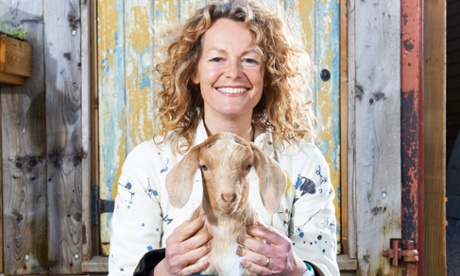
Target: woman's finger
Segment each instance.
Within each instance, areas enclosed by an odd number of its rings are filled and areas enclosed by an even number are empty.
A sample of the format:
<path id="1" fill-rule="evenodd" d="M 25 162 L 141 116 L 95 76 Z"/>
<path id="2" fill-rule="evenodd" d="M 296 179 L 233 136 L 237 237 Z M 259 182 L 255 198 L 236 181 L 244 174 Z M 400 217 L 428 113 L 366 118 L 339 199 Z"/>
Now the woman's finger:
<path id="1" fill-rule="evenodd" d="M 179 242 L 179 243 L 185 240 L 186 240 L 195 234 L 201 229 L 202 229 L 206 220 L 206 216 L 201 216 L 199 217 L 191 220 L 187 220 L 177 227 L 175 229 L 170 237 L 171 238 L 171 242 Z"/>

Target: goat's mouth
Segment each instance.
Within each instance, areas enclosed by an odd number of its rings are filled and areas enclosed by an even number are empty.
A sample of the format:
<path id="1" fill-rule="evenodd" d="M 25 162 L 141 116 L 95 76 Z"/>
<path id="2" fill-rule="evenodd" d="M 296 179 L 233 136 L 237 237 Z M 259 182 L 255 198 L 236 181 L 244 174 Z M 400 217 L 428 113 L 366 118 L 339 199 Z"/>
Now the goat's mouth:
<path id="1" fill-rule="evenodd" d="M 234 213 L 238 210 L 238 206 L 239 206 L 238 202 L 234 201 L 236 202 L 226 203 L 228 202 L 221 202 L 220 206 L 221 212 L 226 215 L 230 215 Z"/>

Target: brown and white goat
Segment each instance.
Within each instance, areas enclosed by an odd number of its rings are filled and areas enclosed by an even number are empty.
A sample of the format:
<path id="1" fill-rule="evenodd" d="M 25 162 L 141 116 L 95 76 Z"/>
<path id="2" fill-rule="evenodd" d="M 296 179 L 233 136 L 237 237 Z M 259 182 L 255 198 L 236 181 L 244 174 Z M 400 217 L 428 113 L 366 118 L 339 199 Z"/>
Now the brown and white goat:
<path id="1" fill-rule="evenodd" d="M 233 134 L 225 132 L 220 134 L 216 134 L 210 137 L 202 143 L 192 148 L 183 158 L 166 176 L 166 185 L 171 205 L 178 208 L 183 207 L 188 201 L 192 191 L 194 175 L 197 169 L 201 169 L 203 189 L 203 195 L 201 206 L 193 213 L 192 219 L 204 213 L 208 216 L 205 226 L 213 237 L 211 241 L 211 250 L 209 257 L 210 266 L 202 273 L 217 275 L 252 275 L 240 265 L 240 257 L 236 254 L 238 237 L 246 235 L 246 227 L 257 224 L 258 218 L 257 212 L 253 209 L 248 201 L 250 186 L 247 176 L 252 167 L 255 168 L 259 181 L 259 190 L 263 205 L 268 213 L 272 214 L 278 210 L 281 197 L 286 189 L 286 177 L 280 166 L 255 145 Z"/>

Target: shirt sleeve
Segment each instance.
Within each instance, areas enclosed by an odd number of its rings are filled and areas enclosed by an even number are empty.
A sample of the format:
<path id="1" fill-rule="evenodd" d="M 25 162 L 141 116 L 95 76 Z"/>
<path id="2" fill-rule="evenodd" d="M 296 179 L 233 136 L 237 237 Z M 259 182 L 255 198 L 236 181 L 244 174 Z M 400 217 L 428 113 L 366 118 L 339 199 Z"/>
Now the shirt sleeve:
<path id="1" fill-rule="evenodd" d="M 294 168 L 291 172 L 295 174 L 290 176 L 295 189 L 295 196 L 292 211 L 290 225 L 290 238 L 298 255 L 305 261 L 311 264 L 323 275 L 340 275 L 336 259 L 337 251 L 336 222 L 334 200 L 334 189 L 330 180 L 330 176 L 329 167 L 324 157 L 318 149 L 313 145 L 307 145 L 292 157 L 292 165 Z"/>
<path id="2" fill-rule="evenodd" d="M 109 276 L 126 275 L 133 275 L 134 270 L 139 261 L 146 252 L 160 247 L 161 242 L 162 224 L 162 212 L 158 197 L 159 195 L 157 185 L 160 176 L 156 171 L 160 166 L 155 158 L 158 154 L 154 151 L 154 146 L 150 143 L 146 142 L 135 148 L 128 156 L 122 168 L 122 172 L 118 181 L 117 192 L 110 230 L 111 230 L 109 265 Z"/>

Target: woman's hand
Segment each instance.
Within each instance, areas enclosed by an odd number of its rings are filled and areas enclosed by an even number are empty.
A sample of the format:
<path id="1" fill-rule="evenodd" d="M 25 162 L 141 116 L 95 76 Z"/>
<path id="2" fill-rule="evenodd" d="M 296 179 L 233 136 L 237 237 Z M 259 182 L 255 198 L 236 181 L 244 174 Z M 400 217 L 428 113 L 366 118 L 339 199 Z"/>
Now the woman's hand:
<path id="1" fill-rule="evenodd" d="M 206 218 L 206 216 L 201 216 L 195 219 L 186 221 L 177 227 L 170 236 L 166 239 L 166 257 L 154 268 L 154 275 L 187 275 L 200 272 L 206 268 L 209 264 L 206 259 L 200 260 L 210 252 L 210 247 L 208 243 L 212 237 L 207 231 L 202 231 Z"/>
<path id="2" fill-rule="evenodd" d="M 252 226 L 248 227 L 247 232 L 250 236 L 246 236 L 244 239 L 237 250 L 237 254 L 246 259 L 242 262 L 242 266 L 255 273 L 262 275 L 287 275 L 294 276 L 301 275 L 305 272 L 306 267 L 302 260 L 296 255 L 291 241 L 282 233 L 274 229 L 259 223 L 259 226 Z"/>

